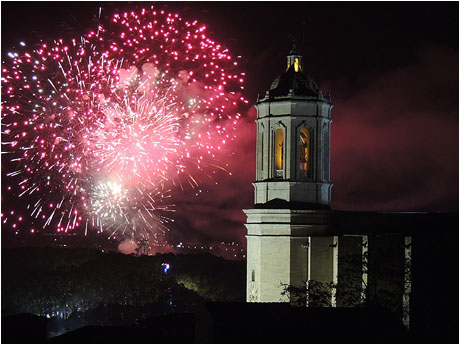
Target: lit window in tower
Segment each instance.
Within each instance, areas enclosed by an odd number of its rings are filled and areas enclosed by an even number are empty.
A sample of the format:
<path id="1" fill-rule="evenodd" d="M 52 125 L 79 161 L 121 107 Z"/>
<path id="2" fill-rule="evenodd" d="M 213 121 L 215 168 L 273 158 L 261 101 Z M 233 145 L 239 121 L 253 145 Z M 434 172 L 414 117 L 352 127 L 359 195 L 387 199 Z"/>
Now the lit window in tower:
<path id="1" fill-rule="evenodd" d="M 283 166 L 284 152 L 284 133 L 282 128 L 276 130 L 275 135 L 275 165 L 276 175 L 277 177 L 282 176 Z"/>
<path id="2" fill-rule="evenodd" d="M 294 66 L 295 72 L 299 72 L 300 68 L 299 62 L 299 58 L 295 58 Z"/>
<path id="3" fill-rule="evenodd" d="M 300 170 L 305 171 L 309 170 L 310 138 L 310 134 L 307 128 L 302 128 L 300 132 Z"/>

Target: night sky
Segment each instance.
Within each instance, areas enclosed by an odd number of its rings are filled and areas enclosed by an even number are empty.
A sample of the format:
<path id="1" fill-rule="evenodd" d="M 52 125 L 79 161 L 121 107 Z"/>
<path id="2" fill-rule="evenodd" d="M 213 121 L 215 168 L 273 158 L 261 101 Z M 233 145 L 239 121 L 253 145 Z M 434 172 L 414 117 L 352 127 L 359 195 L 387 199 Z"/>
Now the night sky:
<path id="1" fill-rule="evenodd" d="M 330 92 L 334 106 L 332 113 L 331 154 L 332 208 L 337 210 L 366 211 L 458 211 L 458 6 L 456 2 L 367 3 L 301 2 L 224 2 L 160 3 L 156 6 L 179 12 L 184 19 L 196 19 L 208 26 L 207 34 L 227 46 L 233 54 L 242 56 L 242 69 L 247 73 L 245 97 L 254 104 L 258 93 L 264 94 L 275 77 L 283 72 L 286 57 L 291 45 L 289 39 L 295 35 L 304 58 L 304 70 L 318 83 L 324 94 Z M 204 192 L 197 196 L 192 191 L 175 195 L 176 213 L 168 235 L 169 240 L 204 241 L 245 241 L 244 208 L 251 208 L 253 203 L 253 182 L 255 178 L 255 108 L 249 108 L 241 121 L 237 138 L 228 149 L 235 154 L 229 158 L 231 176 L 218 175 L 218 185 L 212 180 L 203 182 L 201 188 Z M 2 56 L 20 40 L 49 39 L 60 33 L 84 34 L 93 24 L 100 5 L 104 15 L 110 16 L 116 8 L 123 10 L 155 4 L 138 2 L 52 2 L 2 2 Z"/>

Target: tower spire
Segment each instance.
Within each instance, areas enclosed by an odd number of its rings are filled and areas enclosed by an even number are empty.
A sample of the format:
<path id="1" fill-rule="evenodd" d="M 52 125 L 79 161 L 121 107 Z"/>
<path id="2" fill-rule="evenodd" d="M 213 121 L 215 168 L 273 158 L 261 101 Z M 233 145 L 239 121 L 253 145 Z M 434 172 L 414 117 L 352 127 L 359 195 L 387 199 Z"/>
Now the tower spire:
<path id="1" fill-rule="evenodd" d="M 292 47 L 290 53 L 289 51 L 289 55 L 300 55 L 300 53 L 297 48 L 297 42 L 296 38 L 292 38 Z"/>
<path id="2" fill-rule="evenodd" d="M 287 70 L 289 70 L 293 65 L 294 67 L 295 72 L 302 72 L 303 68 L 303 65 L 302 56 L 300 52 L 297 48 L 297 40 L 294 38 L 292 38 L 292 47 L 287 57 Z"/>

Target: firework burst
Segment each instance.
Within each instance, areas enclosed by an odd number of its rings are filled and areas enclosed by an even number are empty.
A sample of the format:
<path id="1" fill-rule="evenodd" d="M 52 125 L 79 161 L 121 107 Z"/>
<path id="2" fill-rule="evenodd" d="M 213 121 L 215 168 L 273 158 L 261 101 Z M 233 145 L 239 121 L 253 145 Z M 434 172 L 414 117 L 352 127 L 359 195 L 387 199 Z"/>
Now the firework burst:
<path id="1" fill-rule="evenodd" d="M 243 84 L 244 73 L 236 73 L 237 63 L 224 47 L 206 36 L 206 27 L 195 21 L 184 21 L 179 15 L 159 11 L 152 7 L 138 12 L 116 13 L 108 23 L 100 23 L 96 29 L 78 39 L 42 42 L 28 50 L 23 42 L 2 64 L 2 142 L 8 163 L 9 198 L 18 197 L 27 200 L 28 216 L 34 219 L 34 227 L 54 227 L 59 231 L 94 228 L 112 235 L 129 233 L 132 237 L 164 231 L 168 218 L 161 212 L 173 209 L 170 194 L 172 187 L 198 184 L 200 172 L 207 176 L 206 168 L 216 165 L 215 157 L 234 136 L 239 115 L 238 108 L 245 100 L 240 94 Z"/>

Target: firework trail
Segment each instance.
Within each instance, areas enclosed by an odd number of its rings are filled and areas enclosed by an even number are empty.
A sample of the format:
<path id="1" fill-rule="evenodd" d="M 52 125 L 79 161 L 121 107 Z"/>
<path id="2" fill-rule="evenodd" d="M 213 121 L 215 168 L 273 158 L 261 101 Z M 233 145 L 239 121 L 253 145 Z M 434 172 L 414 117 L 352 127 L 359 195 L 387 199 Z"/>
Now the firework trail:
<path id="1" fill-rule="evenodd" d="M 7 163 L 8 198 L 23 198 L 27 203 L 28 215 L 18 217 L 14 210 L 2 213 L 4 223 L 10 222 L 17 234 L 21 217 L 33 218 L 34 229 L 51 228 L 65 232 L 77 229 L 97 229 L 112 236 L 117 235 L 144 236 L 164 230 L 169 217 L 163 212 L 174 210 L 170 195 L 173 188 L 198 185 L 201 174 L 208 175 L 207 169 L 216 167 L 216 156 L 234 136 L 241 104 L 247 102 L 241 95 L 245 74 L 237 72 L 237 62 L 224 47 L 206 36 L 206 27 L 195 21 L 187 22 L 177 15 L 152 8 L 136 12 L 116 13 L 108 23 L 99 23 L 97 29 L 77 39 L 58 39 L 51 42 L 42 42 L 29 48 L 25 43 L 10 53 L 2 65 L 2 150 Z"/>

